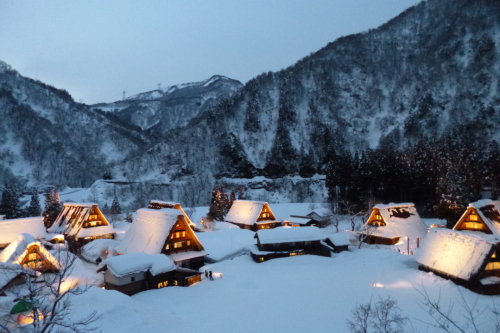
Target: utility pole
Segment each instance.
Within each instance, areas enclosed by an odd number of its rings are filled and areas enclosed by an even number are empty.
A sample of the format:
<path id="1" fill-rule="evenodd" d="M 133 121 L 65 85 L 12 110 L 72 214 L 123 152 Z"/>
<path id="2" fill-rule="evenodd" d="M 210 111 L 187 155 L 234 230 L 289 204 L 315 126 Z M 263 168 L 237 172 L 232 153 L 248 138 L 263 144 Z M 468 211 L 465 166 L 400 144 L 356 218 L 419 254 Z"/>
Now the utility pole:
<path id="1" fill-rule="evenodd" d="M 121 99 L 125 100 L 126 92 L 127 91 L 123 91 L 123 98 Z"/>
<path id="2" fill-rule="evenodd" d="M 158 86 L 158 90 L 161 90 L 161 83 L 159 83 Z"/>

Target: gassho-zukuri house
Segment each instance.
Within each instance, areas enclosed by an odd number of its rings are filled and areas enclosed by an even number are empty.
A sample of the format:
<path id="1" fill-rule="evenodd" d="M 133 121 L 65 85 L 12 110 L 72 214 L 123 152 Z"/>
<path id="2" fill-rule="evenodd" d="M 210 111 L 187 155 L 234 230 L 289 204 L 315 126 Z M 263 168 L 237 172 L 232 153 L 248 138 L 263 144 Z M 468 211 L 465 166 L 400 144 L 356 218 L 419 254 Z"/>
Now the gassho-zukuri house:
<path id="1" fill-rule="evenodd" d="M 407 237 L 412 240 L 419 238 L 421 241 L 426 235 L 428 230 L 419 215 L 413 203 L 391 203 L 389 204 L 379 204 L 375 205 L 370 216 L 363 229 L 368 235 L 363 241 L 369 244 L 395 245 L 402 238 Z"/>
<path id="2" fill-rule="evenodd" d="M 193 269 L 197 269 L 204 265 L 204 257 L 208 255 L 181 211 L 177 209 L 161 209 L 157 210 L 153 209 L 144 208 L 138 210 L 135 218 L 121 243 L 113 250 L 120 254 L 125 254 L 139 252 L 150 254 L 164 254 L 169 256 L 178 266 Z"/>
<path id="3" fill-rule="evenodd" d="M 11 242 L 15 241 L 20 234 L 24 233 L 29 234 L 35 238 L 40 239 L 44 239 L 46 236 L 46 230 L 43 221 L 43 217 L 32 217 L 15 219 L 3 220 L 0 219 L 0 249 L 7 247 Z"/>
<path id="4" fill-rule="evenodd" d="M 478 232 L 467 232 L 457 231 L 439 228 L 431 228 L 429 233 L 423 241 L 421 247 L 415 254 L 415 258 L 419 265 L 419 269 L 425 271 L 432 272 L 441 277 L 449 279 L 457 284 L 461 285 L 481 294 L 500 294 L 500 237 L 496 235 L 490 235 Z"/>
<path id="5" fill-rule="evenodd" d="M 51 272 L 58 271 L 61 267 L 59 261 L 37 240 L 28 234 L 20 234 L 18 238 L 3 250 L 0 254 L 0 262 L 4 263 L 20 265 L 28 269 L 44 272 Z"/>
<path id="6" fill-rule="evenodd" d="M 452 230 L 479 232 L 487 234 L 500 235 L 500 215 L 499 211 L 500 207 L 500 201 L 493 201 L 488 199 L 484 199 L 469 204 L 469 205 L 466 211 L 461 217 Z"/>
<path id="7" fill-rule="evenodd" d="M 96 239 L 114 239 L 114 230 L 102 213 L 96 203 L 65 203 L 61 212 L 54 223 L 48 230 L 51 233 L 64 235 L 71 251 L 75 252 L 84 245 Z"/>
<path id="8" fill-rule="evenodd" d="M 228 213 L 225 218 L 225 222 L 228 222 L 238 226 L 242 229 L 248 229 L 254 231 L 262 229 L 268 229 L 282 226 L 284 222 L 276 219 L 267 202 L 240 200 L 235 200 Z"/>
<path id="9" fill-rule="evenodd" d="M 276 258 L 308 254 L 330 257 L 330 250 L 320 243 L 325 237 L 317 227 L 304 227 L 300 228 L 292 227 L 276 227 L 278 228 L 258 230 L 254 236 L 257 240 L 257 244 L 249 247 L 253 259 L 257 262 L 262 262 Z"/>
<path id="10" fill-rule="evenodd" d="M 104 272 L 104 288 L 108 290 L 116 290 L 130 296 L 142 291 L 154 289 L 159 289 L 171 286 L 188 286 L 201 281 L 201 273 L 190 269 L 177 268 L 172 259 L 163 254 L 151 254 L 136 252 L 117 256 L 106 259 L 98 266 L 97 272 Z"/>
<path id="11" fill-rule="evenodd" d="M 180 203 L 170 202 L 155 200 L 151 200 L 149 205 L 148 208 L 157 210 L 166 208 L 177 209 L 181 211 L 183 213 L 186 220 L 192 228 L 196 226 L 195 225 L 190 219 L 181 206 Z"/>

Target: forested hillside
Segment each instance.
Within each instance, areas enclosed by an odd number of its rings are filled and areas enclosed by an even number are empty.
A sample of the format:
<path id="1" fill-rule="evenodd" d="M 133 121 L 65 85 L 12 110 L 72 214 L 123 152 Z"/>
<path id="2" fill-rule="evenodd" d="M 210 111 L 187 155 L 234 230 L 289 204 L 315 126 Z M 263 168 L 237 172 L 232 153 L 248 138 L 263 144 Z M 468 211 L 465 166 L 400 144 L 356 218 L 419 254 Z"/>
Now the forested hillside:
<path id="1" fill-rule="evenodd" d="M 80 187 L 90 186 L 95 180 L 103 177 L 115 163 L 121 161 L 128 156 L 136 155 L 140 149 L 150 145 L 150 140 L 140 129 L 122 122 L 117 119 L 90 110 L 87 106 L 75 102 L 67 92 L 22 76 L 5 63 L 0 63 L 0 183 L 5 184 L 14 179 L 22 183 L 29 181 L 35 184 L 53 184 L 58 186 L 65 185 Z"/>
<path id="2" fill-rule="evenodd" d="M 382 26 L 364 33 L 343 37 L 280 72 L 261 74 L 246 84 L 239 93 L 203 114 L 184 128 L 173 131 L 166 140 L 138 158 L 118 167 L 121 171 L 140 175 L 154 173 L 196 174 L 209 171 L 218 177 L 250 177 L 257 175 L 276 177 L 292 174 L 308 176 L 317 172 L 326 172 L 326 165 L 344 162 L 333 156 L 358 153 L 357 163 L 371 163 L 361 157 L 374 155 L 382 161 L 370 165 L 380 172 L 367 191 L 381 200 L 416 200 L 410 187 L 419 184 L 417 179 L 401 182 L 389 167 L 399 167 L 398 158 L 408 155 L 415 156 L 416 146 L 424 147 L 431 146 L 442 155 L 439 161 L 432 155 L 424 155 L 439 165 L 439 170 L 433 167 L 431 179 L 425 181 L 428 187 L 427 206 L 435 205 L 437 182 L 444 177 L 456 178 L 449 173 L 458 159 L 469 162 L 483 172 L 489 150 L 499 138 L 500 98 L 500 1 L 444 0 L 429 0 L 414 6 Z M 478 187 L 491 181 L 482 173 L 479 180 L 468 186 L 469 197 L 478 196 Z M 466 174 L 471 168 L 464 165 L 459 177 L 475 178 Z M 480 157 L 474 160 L 471 151 Z M 343 187 L 354 187 L 338 183 Z M 393 182 L 394 188 L 386 182 Z"/>

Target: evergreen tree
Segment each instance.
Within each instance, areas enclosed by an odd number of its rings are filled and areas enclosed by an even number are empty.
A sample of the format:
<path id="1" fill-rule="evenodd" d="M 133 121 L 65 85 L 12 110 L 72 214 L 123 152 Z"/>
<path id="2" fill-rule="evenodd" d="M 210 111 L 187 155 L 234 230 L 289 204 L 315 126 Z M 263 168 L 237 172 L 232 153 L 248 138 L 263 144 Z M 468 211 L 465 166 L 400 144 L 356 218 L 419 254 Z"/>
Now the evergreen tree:
<path id="1" fill-rule="evenodd" d="M 227 196 L 224 192 L 224 187 L 221 185 L 216 185 L 213 190 L 209 212 L 206 217 L 211 221 L 217 220 L 218 221 L 223 221 L 226 214 L 227 205 L 228 201 Z"/>
<path id="2" fill-rule="evenodd" d="M 42 211 L 39 200 L 39 195 L 37 187 L 33 187 L 32 195 L 31 198 L 30 203 L 26 211 L 26 215 L 29 217 L 34 216 L 40 216 L 40 215 Z"/>
<path id="3" fill-rule="evenodd" d="M 111 215 L 111 220 L 114 222 L 118 221 L 121 213 L 121 206 L 119 202 L 118 198 L 115 192 L 111 207 L 109 211 Z"/>
<path id="4" fill-rule="evenodd" d="M 22 215 L 20 207 L 19 196 L 17 192 L 14 187 L 9 186 L 5 186 L 5 187 L 2 193 L 2 198 L 0 202 L 0 215 L 5 215 L 7 219 L 11 219 L 20 217 Z"/>
<path id="5" fill-rule="evenodd" d="M 44 223 L 46 227 L 50 227 L 55 221 L 62 209 L 62 205 L 59 197 L 58 190 L 54 187 L 50 187 L 45 194 L 45 204 L 44 219 Z"/>

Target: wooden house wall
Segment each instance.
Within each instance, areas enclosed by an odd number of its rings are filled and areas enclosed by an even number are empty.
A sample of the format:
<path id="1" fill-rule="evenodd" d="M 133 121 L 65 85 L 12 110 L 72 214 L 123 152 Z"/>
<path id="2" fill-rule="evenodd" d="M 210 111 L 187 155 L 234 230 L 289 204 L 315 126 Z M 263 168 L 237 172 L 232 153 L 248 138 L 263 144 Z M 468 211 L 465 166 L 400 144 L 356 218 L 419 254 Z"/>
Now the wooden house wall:
<path id="1" fill-rule="evenodd" d="M 256 222 L 271 220 L 270 221 L 276 220 L 276 218 L 275 216 L 269 207 L 270 206 L 266 203 L 263 207 L 258 217 Z"/>
<path id="2" fill-rule="evenodd" d="M 484 222 L 481 217 L 477 212 L 475 208 L 469 207 L 466 211 L 461 217 L 457 223 L 452 230 L 465 230 L 480 231 L 484 232 L 488 234 L 492 234 L 491 230 L 488 227 Z"/>
<path id="3" fill-rule="evenodd" d="M 381 237 L 382 236 L 369 235 L 362 241 L 368 244 L 372 244 L 389 245 L 394 245 L 399 241 L 400 237 L 389 238 Z"/>
<path id="4" fill-rule="evenodd" d="M 110 290 L 115 290 L 123 293 L 129 296 L 131 296 L 139 292 L 141 292 L 147 290 L 147 287 L 146 280 L 142 280 L 123 285 L 116 285 L 111 283 L 105 282 L 105 286 L 104 284 L 105 289 Z"/>
<path id="5" fill-rule="evenodd" d="M 258 245 L 259 250 L 264 251 L 287 251 L 303 249 L 312 250 L 321 247 L 320 240 L 307 242 L 307 245 L 305 241 L 299 242 L 274 243 L 268 244 L 261 244 L 259 240 Z"/>
<path id="6" fill-rule="evenodd" d="M 203 251 L 203 247 L 195 235 L 191 228 L 187 223 L 182 215 L 171 230 L 163 247 L 162 253 L 169 255 L 170 254 L 179 253 L 189 251 Z M 179 247 L 175 247 L 175 243 L 179 243 L 183 246 Z M 189 242 L 189 245 L 186 244 Z M 184 231 L 184 235 L 182 234 Z"/>
<path id="7" fill-rule="evenodd" d="M 32 269 L 36 269 L 40 271 L 56 271 L 59 269 L 53 265 L 51 261 L 46 258 L 41 252 L 39 245 L 35 244 L 28 247 L 25 257 L 20 260 L 20 263 L 25 267 Z"/>
<path id="8" fill-rule="evenodd" d="M 114 285 L 119 286 L 143 280 L 147 277 L 145 272 L 140 272 L 134 273 L 119 277 L 114 276 L 110 271 L 110 269 L 106 270 L 104 275 L 105 281 Z"/>
<path id="9" fill-rule="evenodd" d="M 288 251 L 271 252 L 264 254 L 257 254 L 251 253 L 252 259 L 258 263 L 266 261 L 277 258 L 291 257 L 299 255 L 315 255 L 327 257 L 331 257 L 331 251 L 327 247 L 320 245 L 320 247 L 316 248 L 303 249 L 303 250 L 299 249 Z"/>

